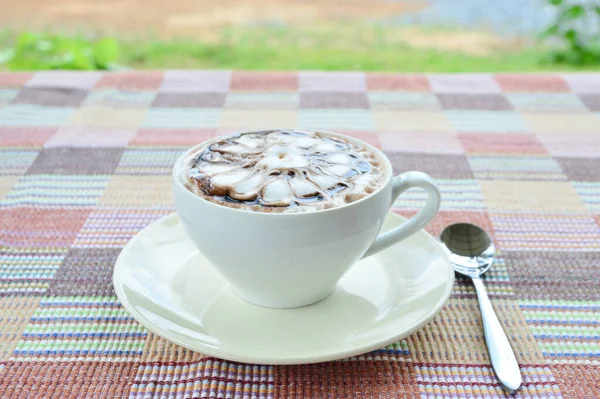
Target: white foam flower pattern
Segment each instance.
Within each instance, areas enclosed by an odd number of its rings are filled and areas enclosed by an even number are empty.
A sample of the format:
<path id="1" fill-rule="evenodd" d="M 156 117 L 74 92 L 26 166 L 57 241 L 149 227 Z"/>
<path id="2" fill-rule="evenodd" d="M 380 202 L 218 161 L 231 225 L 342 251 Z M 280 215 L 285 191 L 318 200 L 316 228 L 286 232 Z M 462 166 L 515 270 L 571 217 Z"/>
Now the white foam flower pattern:
<path id="1" fill-rule="evenodd" d="M 353 143 L 341 140 L 335 137 L 316 132 L 276 130 L 272 131 L 245 133 L 214 142 L 206 147 L 193 158 L 189 166 L 188 176 L 193 179 L 198 191 L 206 196 L 221 197 L 216 200 L 227 202 L 240 202 L 270 207 L 286 207 L 300 205 L 307 205 L 329 201 L 334 197 L 348 194 L 350 199 L 364 192 L 364 188 L 374 183 L 373 172 L 374 165 L 365 157 L 366 149 L 357 147 Z"/>

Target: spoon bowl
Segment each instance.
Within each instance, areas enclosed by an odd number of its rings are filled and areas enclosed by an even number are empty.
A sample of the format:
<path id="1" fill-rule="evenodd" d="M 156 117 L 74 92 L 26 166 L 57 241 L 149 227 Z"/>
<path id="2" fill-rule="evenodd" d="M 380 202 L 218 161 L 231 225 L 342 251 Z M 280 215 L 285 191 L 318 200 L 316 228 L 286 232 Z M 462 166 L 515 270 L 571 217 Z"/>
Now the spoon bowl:
<path id="1" fill-rule="evenodd" d="M 495 247 L 489 235 L 481 228 L 472 224 L 464 223 L 449 225 L 443 231 L 440 237 L 442 244 L 449 253 L 455 271 L 472 278 L 480 276 L 490 269 L 494 261 Z"/>

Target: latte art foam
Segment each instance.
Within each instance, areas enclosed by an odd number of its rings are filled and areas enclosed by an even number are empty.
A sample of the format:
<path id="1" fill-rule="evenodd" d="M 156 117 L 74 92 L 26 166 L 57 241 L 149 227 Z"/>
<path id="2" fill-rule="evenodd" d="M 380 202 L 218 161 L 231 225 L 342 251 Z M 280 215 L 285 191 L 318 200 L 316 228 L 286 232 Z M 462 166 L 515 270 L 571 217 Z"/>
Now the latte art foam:
<path id="1" fill-rule="evenodd" d="M 353 202 L 375 191 L 383 179 L 383 167 L 369 149 L 326 133 L 307 131 L 288 131 L 278 130 L 246 133 L 224 138 L 200 148 L 186 160 L 187 169 L 184 179 L 187 189 L 208 200 L 227 206 L 266 212 L 296 212 L 325 209 Z"/>

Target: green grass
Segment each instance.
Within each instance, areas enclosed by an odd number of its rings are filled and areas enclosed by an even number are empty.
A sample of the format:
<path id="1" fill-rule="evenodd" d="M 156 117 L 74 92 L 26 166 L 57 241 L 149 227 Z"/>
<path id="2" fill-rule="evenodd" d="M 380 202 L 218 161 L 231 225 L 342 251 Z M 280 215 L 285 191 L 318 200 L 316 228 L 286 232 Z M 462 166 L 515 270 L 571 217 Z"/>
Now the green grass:
<path id="1" fill-rule="evenodd" d="M 135 69 L 196 68 L 261 70 L 345 70 L 423 72 L 525 72 L 579 70 L 600 70 L 600 65 L 581 68 L 565 65 L 555 65 L 543 62 L 545 50 L 529 48 L 513 50 L 497 50 L 486 56 L 478 56 L 449 51 L 410 47 L 405 41 L 403 28 L 362 25 L 361 26 L 293 27 L 268 26 L 240 27 L 222 31 L 208 40 L 176 39 L 167 40 L 147 39 L 121 39 L 117 63 Z M 10 47 L 13 35 L 0 35 L 0 49 Z"/>
<path id="2" fill-rule="evenodd" d="M 261 43 L 209 44 L 178 40 L 171 42 L 156 41 L 139 43 L 122 43 L 123 54 L 119 62 L 134 68 L 148 69 L 169 68 L 211 68 L 259 70 L 314 70 L 349 71 L 355 70 L 372 71 L 437 72 L 473 72 L 563 70 L 574 68 L 566 66 L 545 65 L 540 63 L 543 54 L 533 51 L 524 51 L 516 53 L 506 53 L 481 57 L 441 51 L 412 48 L 406 45 L 392 45 L 372 47 L 358 47 L 354 49 L 332 46 L 313 48 L 283 44 L 278 46 Z"/>

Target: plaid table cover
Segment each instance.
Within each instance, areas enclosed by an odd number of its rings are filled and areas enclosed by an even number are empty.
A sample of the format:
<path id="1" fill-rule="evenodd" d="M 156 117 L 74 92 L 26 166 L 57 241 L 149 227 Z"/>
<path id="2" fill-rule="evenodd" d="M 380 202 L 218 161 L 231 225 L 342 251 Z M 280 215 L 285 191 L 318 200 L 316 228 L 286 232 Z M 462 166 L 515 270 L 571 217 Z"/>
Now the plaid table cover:
<path id="1" fill-rule="evenodd" d="M 498 249 L 498 261 L 486 278 L 488 290 L 520 363 L 524 381 L 517 398 L 600 398 L 600 74 L 540 75 L 420 75 L 308 72 L 155 71 L 118 73 L 0 73 L 0 398 L 179 398 L 200 397 L 249 398 L 311 397 L 400 398 L 505 398 L 489 364 L 475 292 L 467 280 L 459 278 L 448 304 L 430 324 L 403 341 L 366 355 L 330 363 L 295 366 L 262 366 L 223 361 L 173 345 L 142 328 L 121 306 L 111 285 L 113 263 L 126 242 L 145 226 L 173 211 L 169 169 L 183 149 L 213 136 L 246 129 L 269 127 L 321 128 L 352 135 L 384 149 L 397 172 L 420 169 L 437 179 L 444 198 L 440 213 L 427 229 L 436 236 L 448 223 L 464 221 L 478 224 L 491 233 Z M 394 211 L 411 216 L 424 202 L 424 193 L 411 191 L 397 200 Z"/>

